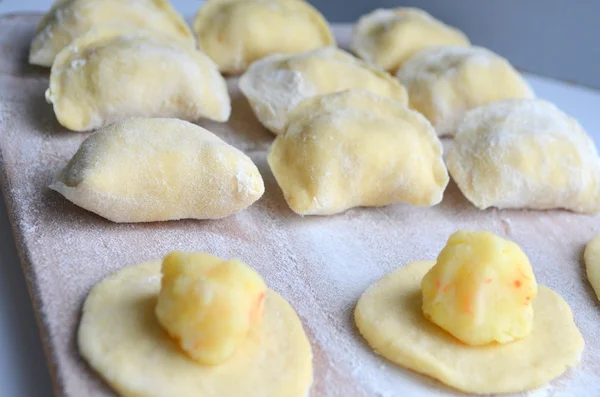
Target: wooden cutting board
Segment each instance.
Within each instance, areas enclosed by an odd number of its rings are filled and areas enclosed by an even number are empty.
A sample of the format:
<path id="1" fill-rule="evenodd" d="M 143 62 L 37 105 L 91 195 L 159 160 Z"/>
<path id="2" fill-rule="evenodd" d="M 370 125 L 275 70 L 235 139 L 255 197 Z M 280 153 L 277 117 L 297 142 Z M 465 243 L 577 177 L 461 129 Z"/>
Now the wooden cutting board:
<path id="1" fill-rule="evenodd" d="M 315 380 L 310 396 L 379 396 L 458 395 L 441 383 L 399 368 L 373 354 L 356 331 L 352 318 L 354 304 L 365 288 L 386 273 L 410 261 L 435 258 L 450 234 L 458 228 L 486 229 L 518 242 L 530 257 L 539 282 L 559 292 L 571 306 L 587 345 L 580 365 L 538 392 L 544 395 L 600 395 L 600 306 L 587 282 L 581 259 L 584 245 L 600 228 L 600 218 L 559 211 L 479 211 L 467 202 L 453 183 L 449 186 L 442 204 L 433 208 L 417 208 L 399 204 L 382 208 L 354 209 L 332 217 L 299 217 L 290 211 L 264 159 L 273 137 L 255 119 L 245 99 L 238 93 L 236 78 L 229 81 L 234 111 L 228 124 L 200 123 L 252 157 L 265 179 L 265 196 L 248 210 L 219 221 L 184 221 L 144 224 L 114 224 L 79 208 L 47 188 L 54 175 L 64 166 L 87 134 L 67 131 L 56 122 L 51 106 L 43 100 L 48 81 L 48 70 L 27 65 L 27 52 L 39 15 L 8 15 L 0 18 L 0 142 L 2 186 L 29 289 L 34 303 L 57 395 L 72 397 L 114 396 L 109 387 L 81 360 L 74 341 L 82 303 L 91 287 L 110 273 L 128 265 L 157 258 L 174 249 L 206 251 L 227 258 L 237 256 L 255 267 L 265 278 L 269 285 L 288 299 L 301 318 L 313 346 Z M 348 42 L 348 28 L 336 30 L 341 43 Z"/>

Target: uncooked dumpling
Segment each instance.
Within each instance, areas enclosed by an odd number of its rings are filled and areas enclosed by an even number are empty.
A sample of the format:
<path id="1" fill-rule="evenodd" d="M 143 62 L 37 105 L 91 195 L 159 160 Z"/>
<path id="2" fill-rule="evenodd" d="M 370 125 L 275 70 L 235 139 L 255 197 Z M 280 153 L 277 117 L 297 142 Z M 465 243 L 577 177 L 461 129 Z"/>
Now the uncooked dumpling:
<path id="1" fill-rule="evenodd" d="M 421 310 L 422 298 L 420 288 L 421 281 L 427 272 L 436 264 L 435 260 L 409 263 L 389 274 L 368 288 L 358 301 L 355 312 L 355 321 L 361 334 L 378 354 L 396 364 L 437 379 L 446 384 L 465 392 L 483 394 L 509 393 L 529 390 L 541 387 L 579 363 L 584 346 L 584 341 L 573 319 L 573 314 L 567 303 L 557 293 L 541 285 L 533 304 L 534 313 L 532 333 L 525 338 L 509 343 L 484 346 L 470 346 L 461 342 L 436 324 L 426 319 Z"/>
<path id="2" fill-rule="evenodd" d="M 79 351 L 92 368 L 102 375 L 103 379 L 123 397 L 238 397 L 242 396 L 271 397 L 307 397 L 312 381 L 312 358 L 311 347 L 298 316 L 286 300 L 272 290 L 267 290 L 264 303 L 264 316 L 259 326 L 252 329 L 244 342 L 237 350 L 234 356 L 218 366 L 201 365 L 187 356 L 160 326 L 154 311 L 161 287 L 161 261 L 153 261 L 127 267 L 111 275 L 92 288 L 83 307 L 83 313 L 77 336 Z M 180 288 L 185 291 L 187 285 L 183 282 Z"/>
<path id="3" fill-rule="evenodd" d="M 427 48 L 420 51 L 406 62 L 398 71 L 397 77 L 408 88 L 410 107 L 425 115 L 431 122 L 439 135 L 454 135 L 457 127 L 467 110 L 492 102 L 513 98 L 534 98 L 533 91 L 522 77 L 506 59 L 484 48 L 476 47 L 443 46 Z"/>
<path id="4" fill-rule="evenodd" d="M 402 104 L 408 104 L 407 92 L 399 82 L 388 74 L 375 68 L 343 51 L 332 46 L 292 56 L 277 54 L 254 63 L 241 78 L 239 84 L 240 89 L 247 98 L 256 116 L 263 125 L 276 134 L 281 133 L 288 120 L 288 113 L 303 100 L 313 96 L 336 92 L 351 88 L 361 88 L 397 101 Z"/>
<path id="5" fill-rule="evenodd" d="M 46 93 L 47 100 L 53 104 L 54 111 L 60 124 L 71 130 L 81 131 L 95 129 L 129 117 L 173 117 L 191 121 L 207 118 L 222 122 L 228 119 L 232 109 L 225 81 L 218 71 L 215 64 L 205 55 L 194 49 L 156 37 L 125 32 L 111 28 L 98 28 L 79 38 L 61 51 L 52 67 L 50 78 L 50 86 Z"/>
<path id="6" fill-rule="evenodd" d="M 50 67 L 58 53 L 75 39 L 93 28 L 106 25 L 126 25 L 135 30 L 150 31 L 167 36 L 172 40 L 181 42 L 193 46 L 195 42 L 193 35 L 182 17 L 175 11 L 167 0 L 62 0 L 56 0 L 52 7 L 40 22 L 30 48 L 29 62 L 33 64 Z"/>
<path id="7" fill-rule="evenodd" d="M 200 48 L 217 63 L 221 72 L 228 73 L 241 73 L 254 61 L 275 53 L 294 54 L 325 46 L 334 45 L 335 41 L 327 23 L 321 14 L 307 2 L 300 0 L 212 0 L 206 2 L 200 9 L 195 18 L 193 26 Z"/>
<path id="8" fill-rule="evenodd" d="M 253 162 L 244 154 L 226 143 L 210 132 L 196 125 L 178 119 L 130 119 L 101 129 L 84 140 L 77 152 L 50 187 L 74 203 L 114 222 L 140 222 L 161 221 L 187 218 L 202 219 L 212 219 L 225 217 L 246 208 L 262 196 L 264 189 L 262 178 Z"/>
<path id="9" fill-rule="evenodd" d="M 417 52 L 425 47 L 446 45 L 467 46 L 471 45 L 468 38 L 459 30 L 443 23 L 423 10 L 415 8 L 396 8 L 394 9 L 377 9 L 361 17 L 354 27 L 351 46 L 354 53 L 364 59 L 393 73 L 407 60 Z"/>
<path id="10" fill-rule="evenodd" d="M 397 202 L 403 202 L 420 206 L 431 206 L 440 202 L 449 178 L 442 157 L 442 146 L 431 125 L 423 116 L 394 101 L 380 97 L 367 91 L 355 89 L 308 99 L 299 105 L 290 115 L 290 121 L 285 131 L 275 139 L 268 156 L 268 162 L 289 206 L 294 212 L 304 215 L 328 215 L 338 213 L 357 206 L 382 206 Z"/>
<path id="11" fill-rule="evenodd" d="M 600 299 L 600 235 L 597 235 L 587 244 L 584 253 L 584 260 L 586 268 L 586 272 L 589 283 L 590 283 L 599 299 Z"/>
<path id="12" fill-rule="evenodd" d="M 552 104 L 542 100 L 508 100 L 483 106 L 469 112 L 459 127 L 453 144 L 448 153 L 447 162 L 450 173 L 467 199 L 480 209 L 491 207 L 544 209 L 563 208 L 577 212 L 592 213 L 600 212 L 600 158 L 592 140 L 577 121 L 562 112 Z"/>

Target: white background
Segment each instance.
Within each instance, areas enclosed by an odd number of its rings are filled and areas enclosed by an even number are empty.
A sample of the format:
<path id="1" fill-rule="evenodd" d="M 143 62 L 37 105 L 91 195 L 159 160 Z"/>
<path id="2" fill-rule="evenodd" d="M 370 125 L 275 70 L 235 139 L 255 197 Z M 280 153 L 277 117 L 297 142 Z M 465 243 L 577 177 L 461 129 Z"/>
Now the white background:
<path id="1" fill-rule="evenodd" d="M 50 380 L 30 301 L 16 252 L 10 227 L 7 218 L 4 203 L 0 201 L 0 397 L 42 397 L 51 396 Z M 529 79 L 538 95 L 554 102 L 565 111 L 577 118 L 594 138 L 597 145 L 600 145 L 600 117 L 597 112 L 600 107 L 600 91 L 594 91 L 546 79 L 529 76 Z M 49 7 L 51 1 L 39 0 L 0 0 L 0 14 L 21 11 L 34 11 L 43 10 Z M 180 12 L 189 16 L 196 12 L 201 2 L 192 0 L 176 0 L 172 2 Z"/>

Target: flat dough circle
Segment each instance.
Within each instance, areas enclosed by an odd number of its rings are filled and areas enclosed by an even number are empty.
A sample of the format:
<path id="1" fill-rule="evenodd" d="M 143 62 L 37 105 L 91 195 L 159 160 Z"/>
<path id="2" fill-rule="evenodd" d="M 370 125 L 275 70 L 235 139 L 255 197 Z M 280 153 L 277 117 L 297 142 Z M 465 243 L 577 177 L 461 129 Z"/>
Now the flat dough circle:
<path id="1" fill-rule="evenodd" d="M 260 327 L 251 333 L 248 340 L 232 359 L 219 366 L 201 366 L 185 356 L 160 326 L 155 316 L 154 309 L 160 288 L 160 261 L 152 261 L 128 267 L 108 277 L 92 289 L 84 305 L 78 336 L 79 351 L 88 362 L 122 397 L 222 397 L 247 395 L 250 390 L 255 396 L 292 397 L 305 397 L 312 382 L 312 354 L 310 345 L 296 313 L 285 300 L 269 289 L 265 302 L 265 315 Z"/>
<path id="2" fill-rule="evenodd" d="M 585 249 L 584 256 L 584 261 L 585 263 L 587 276 L 590 283 L 599 299 L 600 299 L 600 235 L 596 235 L 587 245 Z"/>
<path id="3" fill-rule="evenodd" d="M 508 344 L 473 348 L 463 344 L 423 316 L 421 309 L 422 300 L 420 286 L 422 278 L 436 261 L 422 261 L 409 264 L 385 276 L 366 290 L 359 300 L 355 312 L 355 320 L 360 332 L 376 352 L 394 363 L 437 379 L 459 390 L 475 393 L 505 393 L 534 389 L 545 384 L 579 362 L 584 344 L 583 338 L 573 321 L 572 313 L 568 305 L 558 294 L 543 286 L 539 286 L 538 294 L 533 303 L 535 314 L 533 333 L 528 338 Z"/>

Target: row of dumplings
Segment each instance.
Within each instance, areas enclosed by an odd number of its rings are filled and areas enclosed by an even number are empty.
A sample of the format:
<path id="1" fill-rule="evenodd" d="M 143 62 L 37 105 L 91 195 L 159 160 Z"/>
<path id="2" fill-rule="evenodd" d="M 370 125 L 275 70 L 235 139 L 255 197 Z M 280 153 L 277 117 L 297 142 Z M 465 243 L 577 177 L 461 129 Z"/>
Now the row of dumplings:
<path id="1" fill-rule="evenodd" d="M 290 112 L 287 127 L 275 140 L 267 157 L 268 163 L 291 209 L 300 215 L 332 215 L 357 206 L 382 206 L 398 202 L 421 206 L 431 206 L 440 203 L 449 180 L 448 172 L 442 156 L 442 145 L 430 122 L 419 113 L 403 105 L 364 90 L 351 89 L 306 99 Z M 250 158 L 205 129 L 185 121 L 175 119 L 135 118 L 110 125 L 89 136 L 51 186 L 72 202 L 115 222 L 146 222 L 187 218 L 202 219 L 222 218 L 244 209 L 260 198 L 264 192 L 264 184 L 260 172 Z M 460 126 L 456 139 L 447 156 L 447 164 L 451 174 L 466 197 L 478 208 L 563 208 L 586 213 L 600 212 L 600 158 L 593 143 L 576 121 L 546 101 L 518 99 L 492 103 L 470 111 Z"/>
<path id="2" fill-rule="evenodd" d="M 167 0 L 105 0 L 58 0 L 40 22 L 30 48 L 29 63 L 52 67 L 49 88 L 46 93 L 47 102 L 52 103 L 58 120 L 66 128 L 77 131 L 93 130 L 129 117 L 173 117 L 191 121 L 206 118 L 221 122 L 227 121 L 231 111 L 230 99 L 221 73 L 240 73 L 251 63 L 273 53 L 296 53 L 336 44 L 332 34 L 322 15 L 306 2 L 298 0 L 215 0 L 202 5 L 193 25 L 197 40 L 181 16 L 175 12 Z"/>
<path id="3" fill-rule="evenodd" d="M 484 48 L 472 47 L 465 35 L 417 9 L 400 8 L 392 10 L 377 10 L 361 18 L 354 28 L 352 47 L 355 53 L 367 61 L 362 61 L 336 48 L 322 48 L 295 55 L 275 54 L 253 63 L 240 79 L 239 86 L 263 125 L 277 135 L 268 158 L 272 170 L 291 208 L 299 214 L 329 215 L 357 206 L 378 206 L 398 202 L 429 206 L 439 203 L 448 182 L 448 170 L 466 197 L 478 208 L 526 208 L 541 209 L 562 208 L 585 213 L 600 213 L 600 158 L 593 142 L 579 123 L 548 102 L 536 99 L 530 86 L 507 60 Z M 440 140 L 435 135 L 456 137 L 444 165 Z M 396 74 L 396 79 L 382 70 Z"/>
<path id="4" fill-rule="evenodd" d="M 232 108 L 221 73 L 245 73 L 239 86 L 249 98 L 260 121 L 274 133 L 279 133 L 285 125 L 285 113 L 307 97 L 354 88 L 362 88 L 409 105 L 430 119 L 439 135 L 452 135 L 467 110 L 486 103 L 511 98 L 532 98 L 534 92 L 505 59 L 483 48 L 471 47 L 465 35 L 435 19 L 424 11 L 410 8 L 375 11 L 361 18 L 355 27 L 352 48 L 365 62 L 335 47 L 335 40 L 325 20 L 312 6 L 302 0 L 215 0 L 203 5 L 195 18 L 194 25 L 197 41 L 181 16 L 177 14 L 166 0 L 103 1 L 91 0 L 58 0 L 40 22 L 30 49 L 30 63 L 52 67 L 49 89 L 46 95 L 62 125 L 76 131 L 93 130 L 128 117 L 174 117 L 192 121 L 205 117 L 222 123 L 228 119 Z M 396 74 L 396 80 L 381 68 Z"/>
<path id="5" fill-rule="evenodd" d="M 197 47 L 214 61 L 222 73 L 241 73 L 253 62 L 265 56 L 276 53 L 298 53 L 325 46 L 335 45 L 335 40 L 327 23 L 321 14 L 307 2 L 298 0 L 226 0 L 208 1 L 202 5 L 193 22 L 193 34 L 183 17 L 174 10 L 168 0 L 57 0 L 40 22 L 30 48 L 29 63 L 37 65 L 51 67 L 58 53 L 72 42 L 92 29 L 103 26 L 119 26 L 148 35 L 158 36 L 192 47 Z"/>
<path id="6" fill-rule="evenodd" d="M 449 180 L 448 171 L 466 198 L 481 210 L 491 207 L 545 209 L 561 208 L 584 213 L 600 213 L 600 157 L 592 140 L 577 121 L 565 114 L 552 104 L 541 99 L 511 99 L 480 106 L 468 112 L 458 127 L 456 137 L 443 162 L 442 145 L 431 123 L 421 114 L 401 104 L 364 90 L 351 89 L 340 92 L 313 97 L 302 102 L 289 113 L 285 130 L 275 139 L 268 156 L 269 165 L 291 209 L 302 215 L 330 215 L 358 206 L 381 206 L 397 202 L 421 206 L 432 206 L 440 203 Z"/>
<path id="7" fill-rule="evenodd" d="M 548 103 L 533 99 L 532 89 L 505 59 L 483 48 L 471 47 L 464 35 L 417 9 L 378 10 L 360 19 L 354 31 L 353 50 L 369 61 L 365 62 L 341 50 L 311 39 L 308 33 L 298 36 L 298 43 L 306 39 L 313 44 L 284 46 L 271 31 L 265 38 L 263 32 L 276 28 L 291 33 L 302 28 L 283 29 L 281 23 L 264 24 L 264 20 L 306 19 L 305 28 L 329 31 L 321 16 L 306 4 L 297 0 L 214 0 L 200 10 L 195 25 L 201 47 L 210 57 L 179 40 L 166 39 L 164 27 L 156 34 L 135 24 L 99 22 L 60 51 L 53 64 L 47 99 L 53 103 L 58 120 L 69 129 L 84 130 L 99 128 L 130 117 L 173 117 L 191 121 L 204 117 L 226 122 L 232 110 L 226 84 L 219 72 L 239 72 L 255 59 L 238 83 L 260 122 L 279 137 L 275 140 L 268 160 L 291 208 L 299 214 L 334 214 L 356 206 L 379 206 L 401 201 L 416 205 L 434 205 L 440 202 L 449 178 L 438 136 L 459 133 L 448 155 L 448 169 L 467 198 L 480 208 L 565 208 L 582 212 L 600 212 L 600 168 L 596 149 L 579 124 Z M 50 26 L 48 21 L 75 22 L 92 9 L 94 18 L 104 15 L 93 7 L 120 7 L 124 2 L 92 2 L 85 0 L 64 0 L 56 4 L 39 26 Z M 208 43 L 211 37 L 229 49 L 235 43 L 237 62 L 237 69 L 229 68 Z M 167 20 L 177 14 L 164 2 L 157 13 Z M 145 219 L 155 220 L 200 216 L 179 214 Z M 397 72 L 398 79 L 369 62 Z M 293 6 L 312 11 L 295 15 Z M 215 209 L 200 217 L 220 217 Z M 136 0 L 129 5 L 143 6 L 147 1 Z M 481 108 L 464 116 L 468 110 L 487 104 Z M 255 42 L 250 31 L 263 38 Z M 294 54 L 310 46 L 319 48 Z M 213 16 L 199 24 L 206 13 Z M 241 21 L 233 27 L 226 21 Z M 501 102 L 505 98 L 525 98 Z M 32 44 L 33 53 L 38 35 Z"/>

